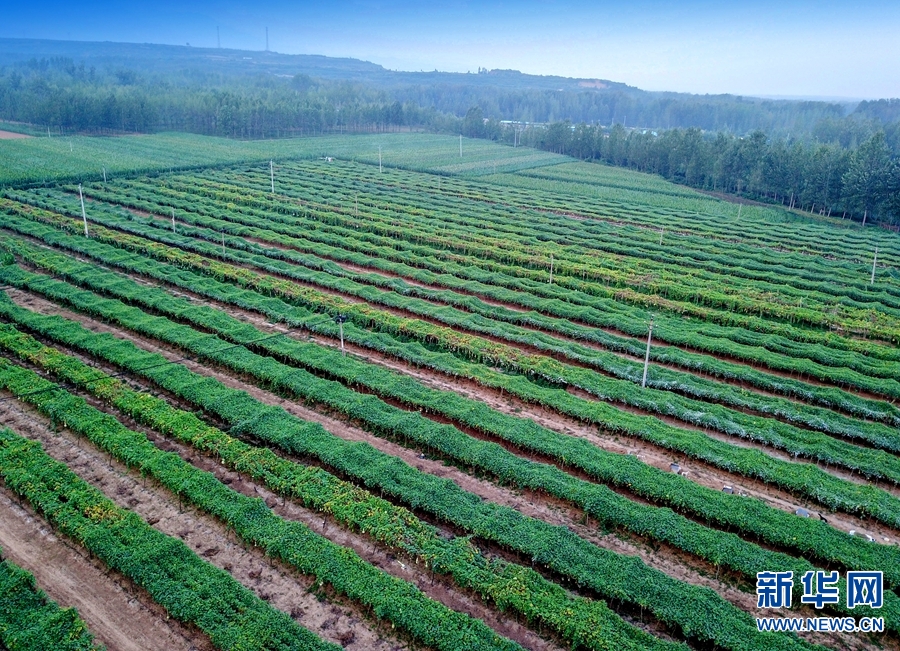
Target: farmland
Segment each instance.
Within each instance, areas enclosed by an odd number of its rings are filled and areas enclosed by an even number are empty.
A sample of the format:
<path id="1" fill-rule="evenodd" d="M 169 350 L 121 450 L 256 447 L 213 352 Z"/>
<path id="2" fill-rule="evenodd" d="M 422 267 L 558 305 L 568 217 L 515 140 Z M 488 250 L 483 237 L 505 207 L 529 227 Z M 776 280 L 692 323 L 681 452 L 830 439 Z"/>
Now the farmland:
<path id="1" fill-rule="evenodd" d="M 33 138 L 0 142 L 0 543 L 22 596 L 15 602 L 73 627 L 71 648 L 332 649 L 900 649 L 900 238 L 890 232 L 773 208 L 731 204 L 651 177 L 524 148 L 426 134 L 387 134 L 250 142 L 167 134 L 124 138 Z M 801 603 L 801 575 L 814 570 L 884 572 L 884 606 L 848 608 L 845 597 L 820 609 Z M 883 617 L 884 633 L 775 633 L 756 630 L 760 617 Z M 794 575 L 793 609 L 757 609 L 756 573 L 778 571 Z M 104 603 L 127 603 L 128 629 L 112 627 Z"/>

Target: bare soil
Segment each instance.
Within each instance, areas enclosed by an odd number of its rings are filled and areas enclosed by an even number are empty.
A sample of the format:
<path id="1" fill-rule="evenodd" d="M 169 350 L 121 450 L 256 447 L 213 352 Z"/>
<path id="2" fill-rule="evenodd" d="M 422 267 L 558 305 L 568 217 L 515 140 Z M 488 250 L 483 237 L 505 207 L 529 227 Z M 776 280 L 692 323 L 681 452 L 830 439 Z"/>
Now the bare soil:
<path id="1" fill-rule="evenodd" d="M 387 638 L 364 621 L 356 610 L 340 603 L 324 601 L 314 579 L 270 561 L 262 552 L 239 543 L 225 526 L 213 518 L 188 507 L 180 507 L 177 498 L 151 480 L 145 480 L 86 441 L 65 429 L 54 432 L 48 420 L 28 405 L 2 402 L 0 417 L 4 423 L 29 439 L 39 441 L 50 456 L 67 464 L 69 468 L 120 506 L 135 512 L 157 529 L 168 535 L 179 538 L 209 562 L 224 570 L 271 605 L 290 614 L 300 624 L 325 639 L 354 650 L 396 651 L 407 648 L 404 642 Z"/>
<path id="2" fill-rule="evenodd" d="M 30 138 L 31 136 L 24 134 L 10 131 L 0 130 L 0 140 L 6 140 L 21 139 Z"/>
<path id="3" fill-rule="evenodd" d="M 178 454 L 192 464 L 215 475 L 223 483 L 247 496 L 262 498 L 274 513 L 285 519 L 302 522 L 314 531 L 343 547 L 351 549 L 368 562 L 390 574 L 415 585 L 428 596 L 455 610 L 484 621 L 500 634 L 513 640 L 533 651 L 562 651 L 560 647 L 486 606 L 479 597 L 455 586 L 449 577 L 438 575 L 433 576 L 413 558 L 385 548 L 364 535 L 348 530 L 333 518 L 301 506 L 274 493 L 246 476 L 223 467 L 216 459 L 200 455 L 192 448 L 151 431 L 144 431 L 158 447 Z M 117 414 L 131 429 L 138 429 L 137 425 Z"/>
<path id="4" fill-rule="evenodd" d="M 414 281 L 407 277 L 336 260 L 317 253 L 321 257 L 335 263 L 349 271 L 378 274 L 386 278 L 400 278 L 412 285 L 435 290 L 443 290 L 447 288 Z M 615 354 L 623 358 L 638 361 L 642 360 L 627 354 L 609 350 L 595 343 L 560 334 L 548 329 L 522 325 L 526 329 L 551 335 L 560 339 Z M 829 382 L 808 376 L 796 377 L 794 373 L 765 367 L 763 371 L 777 377 L 796 379 L 817 386 L 837 386 Z M 512 303 L 491 299 L 476 293 L 457 289 L 457 293 L 477 297 L 485 303 L 519 312 L 528 311 L 521 306 Z M 778 395 L 738 380 L 709 376 L 717 381 L 765 396 Z M 632 335 L 611 327 L 602 327 L 572 319 L 573 323 L 629 339 L 636 340 Z M 884 396 L 854 387 L 839 387 L 848 393 L 870 400 L 885 400 Z M 761 364 L 740 358 L 719 354 L 718 359 L 760 371 Z M 313 287 L 321 291 L 339 296 L 351 303 L 359 303 L 359 299 L 353 296 L 283 277 L 301 285 Z M 384 306 L 379 307 L 390 312 L 421 319 L 435 324 L 459 330 L 459 328 L 446 325 L 434 320 Z M 291 247 L 275 243 L 259 238 L 247 237 L 248 241 L 284 250 L 296 250 Z M 672 364 L 653 363 L 656 365 L 703 377 L 704 373 L 691 369 L 685 369 Z M 702 355 L 710 355 L 707 351 L 697 349 L 687 346 L 667 343 L 669 347 Z M 137 215 L 165 221 L 165 217 L 137 209 L 123 208 Z M 551 354 L 555 358 L 579 366 L 599 370 L 594 367 L 571 360 L 559 354 Z M 501 338 L 480 334 L 483 338 L 513 346 L 524 347 Z M 794 402 L 803 402 L 795 396 L 779 396 Z M 444 305 L 435 301 L 425 301 L 437 305 Z M 546 354 L 534 348 L 535 354 Z M 456 308 L 465 311 L 464 307 Z"/>
<path id="5" fill-rule="evenodd" d="M 0 491 L 0 543 L 7 558 L 35 575 L 38 586 L 61 606 L 76 608 L 97 642 L 104 644 L 111 651 L 144 651 L 148 649 L 163 649 L 177 651 L 212 651 L 213 647 L 206 636 L 174 619 L 167 618 L 165 612 L 142 590 L 136 589 L 126 577 L 111 571 L 97 559 L 90 559 L 85 551 L 67 539 L 58 538 L 45 520 L 4 486 Z M 0 412 L 3 424 L 20 431 L 20 426 L 9 421 L 19 418 L 3 407 Z"/>
<path id="6" fill-rule="evenodd" d="M 620 553 L 640 556 L 647 564 L 681 580 L 709 587 L 740 608 L 752 612 L 755 608 L 755 597 L 752 593 L 753 588 L 740 577 L 717 573 L 714 567 L 681 551 L 665 545 L 648 544 L 640 539 L 622 532 L 602 532 L 585 520 L 582 512 L 568 503 L 528 491 L 523 493 L 507 489 L 475 477 L 392 442 L 377 438 L 333 416 L 323 414 L 247 384 L 224 373 L 189 362 L 182 362 L 193 370 L 215 378 L 229 385 L 246 391 L 267 404 L 277 404 L 298 417 L 318 422 L 337 435 L 348 440 L 364 441 L 385 452 L 399 458 L 425 472 L 450 479 L 465 489 L 493 502 L 515 508 L 524 514 L 554 524 L 568 527 L 584 538 L 601 547 Z M 78 317 L 93 330 L 110 332 L 173 359 L 180 357 L 178 353 L 120 330 Z M 645 622 L 635 616 L 623 613 L 630 622 L 658 634 L 662 632 L 652 620 Z M 483 545 L 486 553 L 509 557 L 515 561 L 523 561 L 491 545 Z M 56 311 L 68 318 L 78 316 L 57 307 Z M 53 309 L 53 305 L 35 297 L 46 308 Z M 847 648 L 854 648 L 855 641 L 849 640 Z M 313 522 L 320 516 L 312 515 Z"/>

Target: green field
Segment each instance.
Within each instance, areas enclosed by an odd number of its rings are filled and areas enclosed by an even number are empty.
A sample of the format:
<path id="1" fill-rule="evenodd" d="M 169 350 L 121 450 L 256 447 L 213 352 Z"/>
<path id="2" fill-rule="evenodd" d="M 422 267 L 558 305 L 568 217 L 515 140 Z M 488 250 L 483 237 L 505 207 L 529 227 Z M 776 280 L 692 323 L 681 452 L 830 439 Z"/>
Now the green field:
<path id="1" fill-rule="evenodd" d="M 459 156 L 459 139 L 446 136 L 389 133 L 368 135 L 334 136 L 262 141 L 243 141 L 179 133 L 99 138 L 80 136 L 44 137 L 0 141 L 0 187 L 24 184 L 46 184 L 62 181 L 85 182 L 102 180 L 104 167 L 110 180 L 114 175 L 190 169 L 231 163 L 311 159 L 332 157 L 378 164 L 380 147 L 383 165 L 416 170 L 433 170 L 449 174 L 483 174 L 521 170 L 569 161 L 568 157 L 522 148 L 514 150 L 484 141 L 463 138 L 464 157 Z"/>
<path id="2" fill-rule="evenodd" d="M 164 134 L 121 138 L 39 138 L 0 142 L 3 192 L 0 198 L 0 386 L 38 425 L 0 416 L 0 477 L 65 537 L 138 583 L 147 595 L 222 648 L 363 648 L 368 638 L 428 649 L 893 649 L 900 640 L 900 236 L 774 208 L 732 204 L 652 177 L 542 152 L 463 139 L 431 134 L 387 134 L 249 142 Z M 285 615 L 262 585 L 178 546 L 121 504 L 102 506 L 109 518 L 84 515 L 117 494 L 112 487 L 77 488 L 82 501 L 60 503 L 61 486 L 81 487 L 67 459 L 46 460 L 40 428 L 72 431 L 71 446 L 138 478 L 152 477 L 166 501 L 223 525 L 239 546 L 319 595 L 319 605 Z M 883 571 L 884 605 L 847 609 L 846 600 L 818 609 L 800 603 L 800 577 L 814 570 Z M 765 616 L 884 618 L 885 632 L 818 635 L 759 632 L 754 618 Z M 794 572 L 793 609 L 773 612 L 756 608 L 756 574 L 768 571 Z M 352 613 L 352 634 L 322 623 L 330 603 Z M 144 559 L 175 555 L 184 572 L 155 575 Z M 133 558 L 116 546 L 126 539 L 144 547 Z M 266 621 L 273 635 L 253 640 Z M 78 192 L 84 191 L 87 237 Z M 224 596 L 207 600 L 212 585 Z"/>

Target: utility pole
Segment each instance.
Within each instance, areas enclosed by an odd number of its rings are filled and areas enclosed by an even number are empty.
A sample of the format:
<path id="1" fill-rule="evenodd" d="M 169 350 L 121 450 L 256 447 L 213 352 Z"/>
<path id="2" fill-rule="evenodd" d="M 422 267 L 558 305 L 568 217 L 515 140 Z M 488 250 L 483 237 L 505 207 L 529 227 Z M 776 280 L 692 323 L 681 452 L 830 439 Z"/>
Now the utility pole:
<path id="1" fill-rule="evenodd" d="M 356 192 L 355 199 L 355 216 L 358 217 L 358 192 Z"/>
<path id="2" fill-rule="evenodd" d="M 173 233 L 176 233 L 175 214 L 174 206 L 171 210 L 171 215 L 172 227 Z"/>
<path id="3" fill-rule="evenodd" d="M 462 149 L 462 134 L 460 134 L 459 139 L 459 150 L 460 158 L 464 157 L 463 156 Z"/>
<path id="4" fill-rule="evenodd" d="M 663 240 L 664 228 L 661 228 L 660 232 L 659 245 L 662 246 Z"/>
<path id="5" fill-rule="evenodd" d="M 379 146 L 379 171 L 381 174 L 382 170 L 382 148 L 383 147 Z"/>
<path id="6" fill-rule="evenodd" d="M 645 358 L 642 381 L 642 388 L 646 387 L 647 376 L 648 374 L 649 360 L 652 336 L 653 320 L 652 314 L 651 316 L 648 333 L 647 345 L 646 349 Z"/>
<path id="7" fill-rule="evenodd" d="M 877 255 L 878 249 L 876 245 L 875 249 L 872 270 L 870 282 L 870 285 L 874 284 L 876 267 L 877 261 Z"/>
<path id="8" fill-rule="evenodd" d="M 742 210 L 742 204 L 739 204 L 739 209 L 737 217 L 738 221 L 740 219 Z"/>
<path id="9" fill-rule="evenodd" d="M 551 252 L 550 259 L 550 269 L 549 284 L 553 285 L 552 284 L 553 278 L 553 274 L 554 260 L 553 255 Z"/>
<path id="10" fill-rule="evenodd" d="M 340 343 L 342 355 L 346 354 L 345 353 L 343 332 L 343 325 L 346 320 L 347 322 L 347 316 L 343 314 L 339 314 L 335 319 L 339 325 Z"/>
<path id="11" fill-rule="evenodd" d="M 105 167 L 102 168 L 103 173 L 103 177 L 104 185 L 107 181 L 107 177 Z"/>
<path id="12" fill-rule="evenodd" d="M 271 187 L 271 191 L 273 195 L 275 193 L 274 182 L 274 171 L 273 162 L 274 161 L 270 160 L 270 169 Z"/>
<path id="13" fill-rule="evenodd" d="M 88 228 L 84 203 L 82 190 L 82 186 L 83 185 L 79 184 L 79 194 L 84 225 L 84 229 L 85 237 L 89 237 Z"/>

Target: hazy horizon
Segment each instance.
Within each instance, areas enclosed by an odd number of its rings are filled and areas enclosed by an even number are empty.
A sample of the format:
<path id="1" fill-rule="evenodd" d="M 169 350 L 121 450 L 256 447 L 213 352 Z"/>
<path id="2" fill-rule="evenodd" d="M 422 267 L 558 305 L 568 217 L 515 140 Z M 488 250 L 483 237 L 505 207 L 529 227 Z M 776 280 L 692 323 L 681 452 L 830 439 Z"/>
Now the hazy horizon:
<path id="1" fill-rule="evenodd" d="M 91 1 L 77 6 L 38 2 L 10 7 L 0 31 L 2 37 L 147 43 L 217 47 L 217 27 L 222 48 L 264 50 L 268 26 L 270 50 L 288 54 L 318 54 L 367 60 L 390 69 L 416 71 L 476 72 L 478 68 L 513 69 L 532 74 L 609 79 L 647 90 L 818 99 L 870 99 L 900 97 L 900 50 L 894 41 L 900 30 L 900 3 L 864 0 L 851 7 L 839 2 L 812 2 L 805 0 L 759 1 L 737 6 L 704 0 L 694 0 L 676 5 L 655 0 L 639 0 L 624 8 L 601 3 L 542 0 L 445 3 L 428 7 L 402 0 L 337 0 L 328 4 L 272 2 L 264 8 L 241 1 L 180 3 L 163 0 L 115 7 Z"/>

